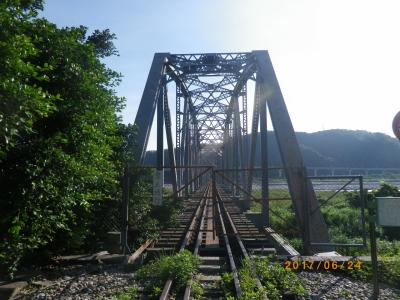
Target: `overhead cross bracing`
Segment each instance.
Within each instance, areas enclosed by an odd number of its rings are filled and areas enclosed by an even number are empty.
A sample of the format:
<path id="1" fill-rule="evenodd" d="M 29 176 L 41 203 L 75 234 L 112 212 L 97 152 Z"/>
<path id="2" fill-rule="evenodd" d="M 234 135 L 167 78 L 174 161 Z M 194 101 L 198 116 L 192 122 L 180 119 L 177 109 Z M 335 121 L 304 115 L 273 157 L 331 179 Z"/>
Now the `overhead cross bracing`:
<path id="1" fill-rule="evenodd" d="M 202 182 L 196 179 L 199 171 L 193 166 L 204 165 L 211 165 L 220 170 L 236 170 L 232 175 L 220 173 L 226 180 L 230 180 L 241 194 L 251 195 L 252 182 L 258 133 L 260 129 L 263 210 L 262 219 L 265 224 L 269 224 L 268 179 L 267 123 L 267 109 L 271 119 L 289 187 L 297 222 L 303 231 L 310 231 L 304 236 L 317 243 L 325 243 L 329 241 L 327 226 L 320 211 L 312 185 L 307 178 L 304 163 L 291 121 L 269 55 L 267 51 L 254 51 L 243 53 L 221 53 L 187 54 L 156 53 L 148 77 L 135 121 L 138 128 L 136 154 L 137 161 L 143 163 L 152 124 L 157 107 L 157 168 L 161 174 L 164 164 L 163 152 L 164 148 L 163 139 L 165 134 L 172 177 L 172 185 L 174 193 L 185 187 L 185 192 L 198 189 Z M 249 79 L 255 82 L 254 100 L 252 118 L 248 120 L 247 101 L 248 84 Z M 169 101 L 167 88 L 175 83 L 176 99 Z M 173 137 L 171 109 L 172 104 L 176 106 L 175 129 L 175 140 Z M 243 204 L 244 209 L 249 209 L 251 197 L 247 196 Z M 248 133 L 248 122 L 251 127 L 251 138 L 245 139 Z M 238 171 L 246 169 L 246 173 Z"/>
<path id="2" fill-rule="evenodd" d="M 205 144 L 210 144 L 221 146 L 224 138 L 224 132 L 226 128 L 226 116 L 234 93 L 234 89 L 248 65 L 249 53 L 220 53 L 216 54 L 193 54 L 171 55 L 171 62 L 182 81 L 186 86 L 192 102 L 194 111 L 197 117 L 197 129 L 200 145 Z M 177 95 L 176 138 L 178 149 L 181 144 L 182 133 L 183 129 L 181 125 L 183 120 L 184 113 L 184 105 L 180 104 L 185 100 L 178 85 Z M 247 135 L 247 98 L 246 87 L 245 84 L 239 94 L 243 108 L 240 113 L 242 121 L 242 134 Z"/>

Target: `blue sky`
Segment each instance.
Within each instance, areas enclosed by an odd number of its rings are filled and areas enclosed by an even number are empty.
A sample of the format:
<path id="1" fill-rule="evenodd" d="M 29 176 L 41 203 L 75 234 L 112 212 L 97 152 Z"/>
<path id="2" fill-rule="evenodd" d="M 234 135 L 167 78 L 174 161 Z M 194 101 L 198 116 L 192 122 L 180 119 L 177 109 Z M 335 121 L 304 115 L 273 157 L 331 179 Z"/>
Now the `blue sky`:
<path id="1" fill-rule="evenodd" d="M 115 43 L 121 55 L 106 60 L 107 65 L 125 75 L 117 93 L 127 98 L 127 106 L 123 114 L 124 123 L 133 123 L 154 52 L 188 53 L 209 52 L 234 52 L 268 49 L 296 131 L 314 132 L 319 130 L 340 128 L 365 130 L 393 135 L 391 131 L 391 120 L 400 108 L 400 21 L 398 17 L 400 2 L 396 0 L 341 0 L 331 1 L 325 0 L 172 0 L 47 0 L 43 16 L 60 26 L 88 26 L 89 30 L 109 28 L 118 38 Z"/>

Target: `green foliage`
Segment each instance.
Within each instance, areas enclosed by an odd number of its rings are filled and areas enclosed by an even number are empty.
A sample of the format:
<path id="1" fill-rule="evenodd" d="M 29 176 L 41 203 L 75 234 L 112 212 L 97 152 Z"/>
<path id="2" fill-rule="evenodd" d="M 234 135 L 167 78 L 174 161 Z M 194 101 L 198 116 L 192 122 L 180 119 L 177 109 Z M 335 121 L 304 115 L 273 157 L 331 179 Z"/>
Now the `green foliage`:
<path id="1" fill-rule="evenodd" d="M 378 277 L 379 281 L 397 288 L 400 288 L 400 256 L 395 256 L 391 257 L 385 256 L 379 256 L 378 261 Z M 372 279 L 372 265 L 370 261 L 362 264 L 362 267 L 359 269 L 346 270 L 345 273 L 347 273 L 350 277 L 355 278 L 360 280 L 369 281 Z"/>
<path id="2" fill-rule="evenodd" d="M 287 270 L 277 263 L 272 263 L 268 258 L 257 258 L 255 259 L 246 259 L 242 261 L 242 265 L 239 271 L 239 276 L 242 293 L 240 299 L 246 300 L 251 299 L 265 299 L 265 298 L 273 300 L 277 299 L 281 299 L 282 295 L 289 293 L 301 296 L 305 296 L 306 292 L 304 285 L 297 275 L 292 270 Z M 224 273 L 222 277 L 221 288 L 223 291 L 226 298 L 230 299 L 234 298 L 233 289 L 234 291 L 233 276 L 231 273 Z M 256 282 L 257 277 L 259 278 L 262 285 L 261 289 L 257 287 Z"/>
<path id="3" fill-rule="evenodd" d="M 176 203 L 171 199 L 167 197 L 164 198 L 162 205 L 158 206 L 152 204 L 152 176 L 150 171 L 145 169 L 135 169 L 130 176 L 131 188 L 130 192 L 129 215 L 129 225 L 135 245 L 143 242 L 148 238 L 152 238 L 156 237 L 160 230 L 164 228 L 176 225 L 178 213 L 181 211 L 181 203 Z"/>
<path id="4" fill-rule="evenodd" d="M 157 298 L 161 293 L 165 282 L 169 279 L 173 279 L 173 284 L 172 293 L 182 292 L 188 282 L 194 277 L 197 272 L 199 264 L 199 259 L 190 252 L 186 250 L 172 256 L 163 256 L 142 267 L 136 274 L 138 280 L 144 284 L 146 290 L 150 293 L 152 297 Z M 195 284 L 195 290 L 197 293 L 201 293 L 201 287 Z"/>
<path id="5" fill-rule="evenodd" d="M 59 251 L 76 249 L 83 245 L 93 222 L 93 206 L 100 201 L 108 201 L 120 195 L 119 180 L 122 157 L 115 151 L 121 147 L 122 137 L 119 131 L 119 114 L 124 104 L 124 99 L 116 96 L 114 88 L 120 81 L 120 75 L 106 67 L 99 58 L 114 53 L 115 49 L 111 46 L 113 36 L 106 32 L 96 32 L 88 38 L 86 27 L 60 29 L 46 20 L 34 18 L 43 1 L 11 0 L 0 2 L 0 112 L 0 181 L 2 185 L 2 195 L 0 201 L 0 265 L 8 268 L 9 272 L 14 271 L 22 257 L 35 254 L 40 248 Z M 110 52 L 105 51 L 108 44 Z"/>
<path id="6" fill-rule="evenodd" d="M 331 239 L 333 243 L 362 243 L 362 233 L 361 214 L 360 210 L 362 206 L 358 191 L 352 192 L 344 192 L 340 193 L 333 198 L 325 205 L 321 209 L 328 226 Z M 377 245 L 379 260 L 379 280 L 397 287 L 400 281 L 399 262 L 400 253 L 399 230 L 387 228 L 380 229 L 378 226 L 377 231 L 378 238 Z M 301 252 L 301 239 L 293 236 L 292 228 L 286 223 L 293 222 L 293 218 L 284 210 L 291 210 L 290 201 L 277 201 L 270 205 L 282 216 L 286 217 L 289 222 L 282 222 L 271 215 L 272 226 L 282 233 L 285 237 L 289 237 L 291 243 L 295 248 Z M 400 196 L 400 190 L 395 186 L 382 182 L 379 188 L 373 190 L 368 196 L 367 203 L 373 204 L 376 196 Z M 372 268 L 369 262 L 359 270 L 357 269 L 345 271 L 352 277 L 363 280 L 369 280 L 372 275 Z M 343 248 L 339 248 L 338 251 L 346 255 L 357 256 L 370 254 L 370 249 Z M 316 191 L 317 198 L 321 200 L 327 198 L 333 191 Z M 285 195 L 283 190 L 273 190 L 271 194 L 275 197 Z M 252 207 L 259 211 L 261 206 L 257 203 Z M 371 211 L 375 213 L 374 204 Z M 368 233 L 369 227 L 367 222 L 366 227 Z"/>
<path id="7" fill-rule="evenodd" d="M 271 264 L 270 260 L 266 259 L 258 258 L 253 261 L 255 263 L 245 262 L 244 266 L 248 268 L 255 266 L 256 273 L 259 277 L 262 284 L 265 287 L 267 295 L 273 295 L 275 291 L 279 292 L 281 295 L 286 292 L 290 292 L 299 295 L 305 295 L 305 289 L 303 284 L 294 272 L 287 270 L 277 263 Z M 269 296 L 269 298 L 274 299 L 274 297 Z"/>
<path id="8" fill-rule="evenodd" d="M 106 57 L 114 55 L 118 55 L 118 52 L 115 47 L 112 41 L 112 40 L 116 39 L 116 35 L 112 33 L 111 33 L 109 29 L 106 29 L 102 31 L 99 30 L 95 30 L 92 35 L 88 37 L 87 42 L 93 44 L 95 48 L 96 54 L 100 57 Z"/>
<path id="9" fill-rule="evenodd" d="M 376 214 L 375 199 L 377 197 L 384 197 L 391 196 L 396 197 L 400 196 L 400 190 L 395 186 L 381 181 L 380 187 L 376 189 L 372 190 L 372 192 L 368 193 L 367 200 L 367 207 L 371 205 L 370 210 L 372 214 Z M 353 207 L 357 207 L 357 208 L 361 207 L 361 201 L 359 195 L 359 193 L 355 192 L 346 192 L 345 195 L 347 202 Z M 400 240 L 400 231 L 395 228 L 383 228 L 382 235 L 379 231 L 378 236 L 385 236 L 389 239 L 395 239 Z"/>
<path id="10" fill-rule="evenodd" d="M 202 285 L 197 281 L 196 280 L 192 280 L 191 283 L 191 295 L 192 299 L 200 299 L 204 292 Z"/>
<path id="11" fill-rule="evenodd" d="M 31 63 L 41 54 L 35 46 L 35 39 L 26 32 L 30 24 L 31 18 L 36 15 L 36 8 L 40 7 L 42 1 L 24 1 L 10 0 L 0 2 L 0 25 L 2 29 L 0 33 L 0 146 L 0 159 L 4 158 L 8 150 L 14 147 L 24 133 L 32 133 L 34 122 L 43 117 L 45 117 L 55 110 L 56 95 L 52 95 L 40 85 L 49 79 L 45 72 L 53 67 L 49 65 Z"/>
<path id="12" fill-rule="evenodd" d="M 383 182 L 382 181 L 379 188 L 372 191 L 372 194 L 376 197 L 381 197 L 392 196 L 396 197 L 400 196 L 400 192 L 398 188 L 397 187 L 387 183 Z"/>
<path id="13" fill-rule="evenodd" d="M 300 253 L 304 253 L 303 250 L 304 252 L 303 246 L 303 242 L 301 238 L 291 238 L 290 240 L 290 244 Z"/>
<path id="14" fill-rule="evenodd" d="M 138 294 L 138 290 L 137 287 L 130 287 L 127 292 L 121 292 L 121 291 L 116 294 L 116 295 L 112 297 L 112 300 L 129 300 L 137 298 Z"/>
<path id="15" fill-rule="evenodd" d="M 294 211 L 292 205 L 291 200 L 279 200 L 275 201 L 270 201 L 270 219 L 271 227 L 278 232 L 285 232 L 285 237 L 289 239 L 294 238 L 299 238 L 299 231 L 295 229 L 297 228 L 296 221 Z M 270 189 L 270 198 L 285 198 L 290 199 L 288 191 L 283 189 Z M 261 212 L 261 202 L 257 201 L 252 203 L 251 211 Z M 261 190 L 256 188 L 253 192 L 253 196 L 258 199 L 261 199 Z"/>
<path id="16" fill-rule="evenodd" d="M 380 281 L 389 284 L 398 288 L 400 288 L 400 255 L 397 255 L 393 257 L 380 257 L 378 266 L 379 270 L 379 277 Z"/>
<path id="17" fill-rule="evenodd" d="M 222 291 L 226 299 L 233 298 L 234 296 L 233 291 L 234 293 L 234 278 L 232 273 L 226 272 L 222 274 L 222 275 L 220 283 L 220 288 Z"/>

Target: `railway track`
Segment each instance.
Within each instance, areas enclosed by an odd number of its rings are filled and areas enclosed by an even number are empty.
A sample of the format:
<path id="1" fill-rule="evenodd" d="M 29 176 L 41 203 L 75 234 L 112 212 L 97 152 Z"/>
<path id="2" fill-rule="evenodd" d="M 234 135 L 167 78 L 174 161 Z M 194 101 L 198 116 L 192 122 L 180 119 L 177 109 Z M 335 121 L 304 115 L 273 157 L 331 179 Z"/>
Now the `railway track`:
<path id="1" fill-rule="evenodd" d="M 174 228 L 168 228 L 162 231 L 158 239 L 146 242 L 131 257 L 131 262 L 145 252 L 148 257 L 176 253 L 187 249 L 200 259 L 199 271 L 196 278 L 204 290 L 203 299 L 220 299 L 223 295 L 220 284 L 223 272 L 232 272 L 235 292 L 238 297 L 242 294 L 237 270 L 242 258 L 251 258 L 255 256 L 264 256 L 277 253 L 270 235 L 255 225 L 241 210 L 234 200 L 220 188 L 213 189 L 212 184 L 209 183 L 186 200 L 183 213 L 178 217 L 178 226 Z M 169 299 L 174 282 L 171 278 L 165 282 L 160 299 Z M 182 295 L 176 295 L 180 299 L 191 299 L 192 289 L 189 281 Z M 257 285 L 261 287 L 261 283 L 257 279 Z"/>

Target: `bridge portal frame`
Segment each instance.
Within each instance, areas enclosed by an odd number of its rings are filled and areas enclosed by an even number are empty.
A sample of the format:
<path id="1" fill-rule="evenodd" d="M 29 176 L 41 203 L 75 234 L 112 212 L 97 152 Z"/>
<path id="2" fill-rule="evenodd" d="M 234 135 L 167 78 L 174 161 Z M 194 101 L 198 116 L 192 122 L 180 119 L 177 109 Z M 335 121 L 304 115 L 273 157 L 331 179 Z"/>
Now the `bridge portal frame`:
<path id="1" fill-rule="evenodd" d="M 170 164 L 173 175 L 172 184 L 174 193 L 182 186 L 188 186 L 185 190 L 185 194 L 199 186 L 200 182 L 196 181 L 189 183 L 190 179 L 196 176 L 189 167 L 202 163 L 201 151 L 212 145 L 218 159 L 211 164 L 224 168 L 240 169 L 246 166 L 251 170 L 254 166 L 258 129 L 260 125 L 261 143 L 261 163 L 263 169 L 268 170 L 267 131 L 267 108 L 270 115 L 287 179 L 297 222 L 305 229 L 306 202 L 315 213 L 309 217 L 309 236 L 302 239 L 308 238 L 315 243 L 329 243 L 329 238 L 327 226 L 318 205 L 313 186 L 307 178 L 304 163 L 291 121 L 268 51 L 259 50 L 244 53 L 171 54 L 167 53 L 156 53 L 153 60 L 135 121 L 137 128 L 137 145 L 135 151 L 137 162 L 143 164 L 153 119 L 157 107 L 157 167 L 161 171 L 164 164 L 163 149 L 164 123 Z M 254 80 L 256 85 L 252 124 L 251 142 L 248 150 L 249 156 L 245 158 L 243 137 L 247 132 L 247 97 L 242 95 L 247 92 L 246 85 L 248 80 Z M 174 148 L 172 133 L 171 115 L 168 104 L 167 84 L 172 81 L 176 83 L 177 112 L 175 141 L 178 147 Z M 265 170 L 262 175 L 263 216 L 264 226 L 269 224 L 268 174 Z M 237 172 L 235 180 L 243 186 L 247 185 L 248 195 L 252 192 L 252 171 L 246 179 Z M 209 82 L 200 79 L 208 76 L 221 76 L 221 81 Z M 244 206 L 250 208 L 250 196 Z M 240 108 L 239 97 L 245 99 Z M 190 87 L 197 84 L 197 91 Z M 177 171 L 176 167 L 188 166 Z M 210 104 L 211 110 L 203 109 Z M 220 98 L 214 94 L 220 92 Z M 230 88 L 222 89 L 230 84 Z M 208 92 L 210 97 L 204 96 Z"/>

